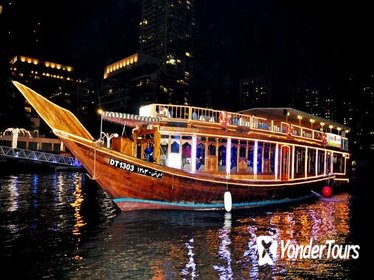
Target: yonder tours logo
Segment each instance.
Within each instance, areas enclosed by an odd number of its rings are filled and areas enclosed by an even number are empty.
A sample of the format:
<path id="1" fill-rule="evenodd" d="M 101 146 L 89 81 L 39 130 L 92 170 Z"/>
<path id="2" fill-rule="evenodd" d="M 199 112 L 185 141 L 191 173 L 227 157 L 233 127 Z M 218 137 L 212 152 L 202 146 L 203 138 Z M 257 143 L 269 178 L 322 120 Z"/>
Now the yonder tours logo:
<path id="1" fill-rule="evenodd" d="M 256 241 L 257 245 L 258 255 L 259 253 L 259 265 L 261 266 L 265 264 L 273 265 L 274 263 L 273 261 L 276 256 L 277 250 L 277 241 L 272 238 L 272 236 L 258 236 Z"/>
<path id="2" fill-rule="evenodd" d="M 313 238 L 311 238 L 308 244 L 298 244 L 293 241 L 289 240 L 286 241 L 282 240 L 279 241 L 275 240 L 273 236 L 258 236 L 256 240 L 257 249 L 259 258 L 258 261 L 259 267 L 266 264 L 273 265 L 277 256 L 282 259 L 286 258 L 294 260 L 297 259 L 358 259 L 360 247 L 359 245 L 345 244 L 338 244 L 333 240 L 327 240 L 321 244 L 314 244 Z"/>

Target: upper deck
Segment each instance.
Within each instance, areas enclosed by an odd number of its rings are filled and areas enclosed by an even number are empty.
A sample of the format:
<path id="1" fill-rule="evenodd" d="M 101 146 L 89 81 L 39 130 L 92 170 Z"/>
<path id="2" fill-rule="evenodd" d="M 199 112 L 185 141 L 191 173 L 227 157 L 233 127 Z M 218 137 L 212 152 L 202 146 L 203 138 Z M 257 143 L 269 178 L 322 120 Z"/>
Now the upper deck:
<path id="1" fill-rule="evenodd" d="M 267 132 L 273 134 L 284 135 L 290 138 L 310 140 L 313 140 L 322 145 L 333 147 L 348 151 L 348 139 L 346 136 L 350 128 L 340 124 L 302 111 L 291 108 L 255 108 L 239 112 L 230 112 L 199 107 L 181 105 L 159 104 L 151 104 L 140 107 L 138 115 L 146 117 L 156 117 L 163 121 L 170 123 L 193 123 L 202 127 L 223 127 L 229 130 L 262 132 Z"/>

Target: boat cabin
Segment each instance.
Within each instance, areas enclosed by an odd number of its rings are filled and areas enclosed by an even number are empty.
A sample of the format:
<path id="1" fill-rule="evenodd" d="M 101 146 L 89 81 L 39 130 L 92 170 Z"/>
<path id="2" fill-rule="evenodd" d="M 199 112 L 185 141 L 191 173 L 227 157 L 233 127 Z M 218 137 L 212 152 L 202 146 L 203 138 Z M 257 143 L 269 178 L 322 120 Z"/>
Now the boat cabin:
<path id="1" fill-rule="evenodd" d="M 120 137 L 112 139 L 112 149 L 139 158 L 150 161 L 160 165 L 179 169 L 189 173 L 206 174 L 213 176 L 224 176 L 231 178 L 274 181 L 285 180 L 297 180 L 312 177 L 316 178 L 333 174 L 337 180 L 347 180 L 347 173 L 350 155 L 347 135 L 349 128 L 338 123 L 291 108 L 255 108 L 239 112 L 229 112 L 198 107 L 162 104 L 150 104 L 140 108 L 139 115 L 135 115 L 109 112 L 103 112 L 102 119 L 126 126 L 133 126 L 131 139 Z"/>

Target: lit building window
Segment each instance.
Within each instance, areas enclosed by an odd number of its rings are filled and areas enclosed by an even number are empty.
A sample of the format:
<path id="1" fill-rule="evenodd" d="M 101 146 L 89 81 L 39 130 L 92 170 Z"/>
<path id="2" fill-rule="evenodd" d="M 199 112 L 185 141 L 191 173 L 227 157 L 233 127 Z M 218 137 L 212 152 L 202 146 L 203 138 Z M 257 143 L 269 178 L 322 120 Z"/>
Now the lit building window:
<path id="1" fill-rule="evenodd" d="M 169 64 L 176 65 L 176 60 L 173 58 L 169 58 L 171 59 L 166 60 L 166 64 Z"/>

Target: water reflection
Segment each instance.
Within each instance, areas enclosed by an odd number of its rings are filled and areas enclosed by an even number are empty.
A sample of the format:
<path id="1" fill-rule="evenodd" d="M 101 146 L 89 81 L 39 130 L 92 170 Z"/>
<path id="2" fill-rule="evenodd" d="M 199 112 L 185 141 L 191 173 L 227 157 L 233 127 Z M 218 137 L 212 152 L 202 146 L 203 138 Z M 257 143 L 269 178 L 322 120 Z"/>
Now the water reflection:
<path id="1" fill-rule="evenodd" d="M 73 203 L 71 203 L 71 205 L 74 209 L 74 213 L 75 223 L 72 231 L 73 235 L 77 236 L 81 235 L 80 228 L 86 225 L 85 221 L 84 223 L 84 218 L 81 214 L 81 209 L 84 198 L 82 190 L 82 184 L 81 186 L 82 180 L 82 175 L 78 173 L 75 173 L 74 176 L 74 181 L 73 181 L 75 189 L 73 193 L 74 199 L 75 199 Z"/>
<path id="2" fill-rule="evenodd" d="M 9 193 L 8 208 L 7 210 L 10 212 L 16 211 L 18 208 L 18 200 L 19 196 L 18 187 L 18 177 L 16 176 L 11 176 L 7 185 Z"/>
<path id="3" fill-rule="evenodd" d="M 110 273 L 111 277 L 125 279 L 137 277 L 151 279 L 265 279 L 270 276 L 275 277 L 344 278 L 349 275 L 350 267 L 355 265 L 355 260 L 321 260 L 315 259 L 289 260 L 276 255 L 273 266 L 259 266 L 256 238 L 261 235 L 270 235 L 276 240 L 288 240 L 294 244 L 309 244 L 311 236 L 316 244 L 323 243 L 328 239 L 333 239 L 340 244 L 350 243 L 350 195 L 342 194 L 338 202 L 317 201 L 313 203 L 273 210 L 266 212 L 260 210 L 242 211 L 227 213 L 171 212 L 167 211 L 122 213 L 116 217 L 111 226 L 102 234 L 82 245 L 82 249 L 88 257 L 83 260 L 80 271 L 69 275 L 74 278 L 89 277 L 93 272 L 100 278 L 106 278 Z M 105 269 L 101 265 L 110 260 Z"/>
<path id="4" fill-rule="evenodd" d="M 259 258 L 256 243 L 257 237 L 263 235 L 272 236 L 278 243 L 282 240 L 295 244 L 308 244 L 312 237 L 315 244 L 322 244 L 328 239 L 335 240 L 337 244 L 357 244 L 351 225 L 353 215 L 351 206 L 352 196 L 345 193 L 336 196 L 336 201 L 317 201 L 301 205 L 278 208 L 251 209 L 231 212 L 145 211 L 118 213 L 109 198 L 103 194 L 97 186 L 85 181 L 82 173 L 62 173 L 12 175 L 0 178 L 1 229 L 0 244 L 5 266 L 14 276 L 35 276 L 39 278 L 96 279 L 259 279 L 278 278 L 349 278 L 357 264 L 356 260 L 301 259 L 289 260 L 278 255 L 273 259 L 274 265 L 259 266 Z"/>
<path id="5" fill-rule="evenodd" d="M 185 243 L 186 248 L 187 250 L 188 262 L 183 269 L 182 268 L 181 274 L 183 277 L 183 279 L 186 279 L 186 276 L 190 276 L 190 279 L 194 279 L 197 277 L 196 270 L 196 264 L 194 258 L 194 241 L 192 237 L 188 242 Z"/>
<path id="6" fill-rule="evenodd" d="M 230 236 L 232 222 L 231 219 L 231 213 L 225 213 L 224 226 L 223 228 L 219 230 L 218 236 L 221 241 L 220 244 L 218 254 L 219 259 L 223 260 L 222 264 L 217 265 L 213 265 L 213 268 L 218 272 L 220 280 L 221 279 L 233 279 L 233 272 L 231 266 L 231 256 L 230 247 L 231 243 Z"/>

